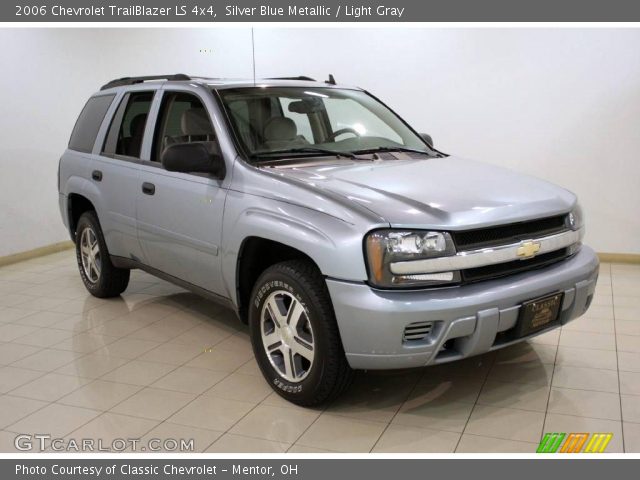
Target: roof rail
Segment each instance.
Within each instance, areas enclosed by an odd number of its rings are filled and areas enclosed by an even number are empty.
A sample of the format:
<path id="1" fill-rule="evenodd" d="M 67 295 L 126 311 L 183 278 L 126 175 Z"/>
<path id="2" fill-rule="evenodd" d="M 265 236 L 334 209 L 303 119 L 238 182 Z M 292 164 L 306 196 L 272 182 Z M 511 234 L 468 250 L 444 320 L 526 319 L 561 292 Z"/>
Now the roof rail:
<path id="1" fill-rule="evenodd" d="M 267 78 L 267 80 L 290 80 L 307 81 L 311 81 L 315 82 L 316 80 L 310 77 L 306 76 L 294 76 L 292 77 L 279 77 Z"/>
<path id="2" fill-rule="evenodd" d="M 103 90 L 115 87 L 122 86 L 131 85 L 141 83 L 145 81 L 154 80 L 162 80 L 175 81 L 192 80 L 188 75 L 177 73 L 179 74 L 160 75 L 150 76 L 128 77 L 124 77 L 117 79 L 111 81 L 102 86 L 100 90 Z"/>

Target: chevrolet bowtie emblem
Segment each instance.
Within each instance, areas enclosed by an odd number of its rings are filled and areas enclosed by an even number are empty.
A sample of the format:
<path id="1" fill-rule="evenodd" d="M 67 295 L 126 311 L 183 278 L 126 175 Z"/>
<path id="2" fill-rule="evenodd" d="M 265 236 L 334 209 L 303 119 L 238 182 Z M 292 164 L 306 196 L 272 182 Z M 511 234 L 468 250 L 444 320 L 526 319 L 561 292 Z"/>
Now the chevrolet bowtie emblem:
<path id="1" fill-rule="evenodd" d="M 529 258 L 535 256 L 538 251 L 540 250 L 541 246 L 540 242 L 526 241 L 521 244 L 516 253 L 519 258 L 524 259 Z"/>

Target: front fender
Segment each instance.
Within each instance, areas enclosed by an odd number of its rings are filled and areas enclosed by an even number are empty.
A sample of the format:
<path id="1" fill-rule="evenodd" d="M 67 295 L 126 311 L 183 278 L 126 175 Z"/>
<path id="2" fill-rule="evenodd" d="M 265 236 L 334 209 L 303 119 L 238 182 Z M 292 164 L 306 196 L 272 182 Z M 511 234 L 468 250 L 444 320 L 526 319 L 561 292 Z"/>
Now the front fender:
<path id="1" fill-rule="evenodd" d="M 222 273 L 225 287 L 229 296 L 237 306 L 236 273 L 239 251 L 246 238 L 257 237 L 281 243 L 298 250 L 310 257 L 319 267 L 323 275 L 349 281 L 365 281 L 367 276 L 363 253 L 363 236 L 369 228 L 358 223 L 354 224 L 321 212 L 300 206 L 235 191 L 230 191 L 227 199 L 223 224 Z"/>

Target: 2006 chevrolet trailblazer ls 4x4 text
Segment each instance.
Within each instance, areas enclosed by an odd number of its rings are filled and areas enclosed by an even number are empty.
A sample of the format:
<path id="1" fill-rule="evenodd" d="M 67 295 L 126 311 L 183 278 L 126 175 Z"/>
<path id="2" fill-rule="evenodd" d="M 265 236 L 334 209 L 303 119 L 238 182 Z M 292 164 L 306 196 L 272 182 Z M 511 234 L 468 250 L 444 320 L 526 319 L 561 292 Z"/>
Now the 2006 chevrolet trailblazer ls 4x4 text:
<path id="1" fill-rule="evenodd" d="M 88 291 L 98 297 L 117 296 L 126 289 L 132 267 L 143 270 L 230 306 L 248 324 L 256 359 L 267 381 L 282 397 L 301 405 L 316 405 L 338 395 L 349 384 L 353 369 L 393 369 L 440 364 L 491 351 L 556 328 L 585 313 L 595 290 L 599 266 L 594 250 L 581 244 L 584 229 L 581 211 L 573 194 L 543 181 L 496 167 L 448 156 L 434 149 L 429 135 L 419 134 L 369 92 L 302 77 L 251 81 L 198 78 L 176 75 L 123 78 L 110 82 L 88 100 L 77 121 L 59 168 L 59 199 L 62 216 L 75 242 L 80 275 Z"/>

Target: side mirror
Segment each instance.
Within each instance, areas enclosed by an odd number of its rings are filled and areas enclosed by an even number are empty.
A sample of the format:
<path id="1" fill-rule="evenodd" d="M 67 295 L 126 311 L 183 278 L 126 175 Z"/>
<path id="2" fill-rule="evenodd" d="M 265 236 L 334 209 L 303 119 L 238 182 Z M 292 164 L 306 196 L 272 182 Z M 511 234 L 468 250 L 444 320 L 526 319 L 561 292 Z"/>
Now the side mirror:
<path id="1" fill-rule="evenodd" d="M 423 140 L 431 147 L 435 146 L 434 145 L 432 138 L 429 134 L 423 133 L 420 134 L 420 135 Z"/>
<path id="2" fill-rule="evenodd" d="M 168 146 L 162 153 L 161 158 L 161 162 L 165 169 L 169 171 L 188 173 L 209 173 L 218 178 L 223 178 L 225 174 L 225 164 L 222 156 L 210 153 L 203 143 L 195 142 L 193 143 L 181 143 Z"/>

